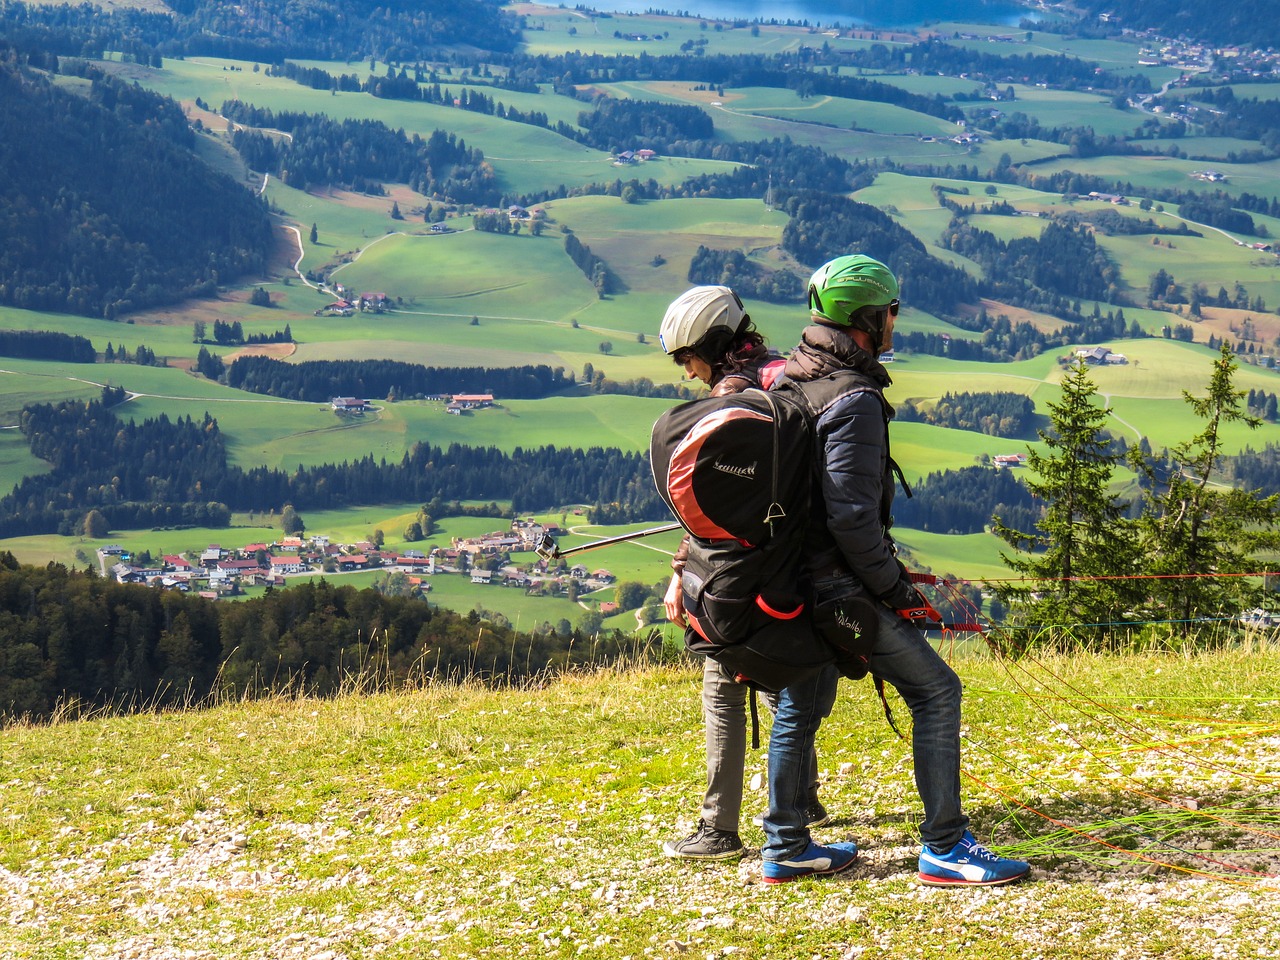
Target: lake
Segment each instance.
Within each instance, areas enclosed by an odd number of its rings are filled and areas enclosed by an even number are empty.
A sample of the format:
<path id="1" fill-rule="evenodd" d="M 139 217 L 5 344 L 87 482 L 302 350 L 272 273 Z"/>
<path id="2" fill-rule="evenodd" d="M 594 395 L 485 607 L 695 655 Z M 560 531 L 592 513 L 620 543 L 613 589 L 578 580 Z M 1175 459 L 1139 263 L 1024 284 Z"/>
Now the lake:
<path id="1" fill-rule="evenodd" d="M 685 0 L 669 3 L 658 0 L 596 0 L 583 4 L 601 11 L 642 13 L 654 10 L 725 20 L 802 21 L 830 26 L 914 27 L 929 22 L 952 21 L 1016 26 L 1023 18 L 1036 18 L 1038 11 L 1008 0 Z"/>

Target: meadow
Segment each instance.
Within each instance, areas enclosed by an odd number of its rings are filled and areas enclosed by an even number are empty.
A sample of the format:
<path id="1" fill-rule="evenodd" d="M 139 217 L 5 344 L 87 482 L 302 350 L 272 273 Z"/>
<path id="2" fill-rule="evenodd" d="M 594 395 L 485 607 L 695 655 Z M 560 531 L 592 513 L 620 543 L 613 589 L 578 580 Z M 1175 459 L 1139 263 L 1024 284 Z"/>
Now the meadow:
<path id="1" fill-rule="evenodd" d="M 869 683 L 846 683 L 817 740 L 823 801 L 836 818 L 815 839 L 857 841 L 860 860 L 841 876 L 776 885 L 760 883 L 760 832 L 749 816 L 766 805 L 763 752 L 749 752 L 741 863 L 693 864 L 663 858 L 660 844 L 691 829 L 705 778 L 698 684 L 692 664 L 585 671 L 509 689 L 436 682 L 397 692 L 378 692 L 376 670 L 352 680 L 349 693 L 327 700 L 289 697 L 129 716 L 60 717 L 48 725 L 13 724 L 0 730 L 0 954 L 18 960 L 80 956 L 187 957 L 238 960 L 356 956 L 453 958 L 701 956 L 838 960 L 866 955 L 993 960 L 1069 960 L 1100 956 L 1255 959 L 1280 951 L 1274 902 L 1279 868 L 1274 833 L 1277 655 L 1274 646 L 1256 643 L 1246 649 L 1185 657 L 1169 651 L 1111 658 L 1086 653 L 1005 662 L 980 653 L 953 659 L 966 687 L 963 797 L 976 834 L 1000 853 L 1032 862 L 1031 878 L 1012 887 L 938 891 L 916 883 L 919 805 L 912 783 L 910 745 L 892 735 Z"/>

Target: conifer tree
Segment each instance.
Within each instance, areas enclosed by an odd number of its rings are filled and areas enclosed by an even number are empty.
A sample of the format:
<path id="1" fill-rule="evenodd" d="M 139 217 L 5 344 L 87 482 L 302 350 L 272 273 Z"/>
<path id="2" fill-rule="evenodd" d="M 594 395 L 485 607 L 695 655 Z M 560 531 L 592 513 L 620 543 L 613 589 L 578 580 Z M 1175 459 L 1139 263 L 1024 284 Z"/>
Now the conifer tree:
<path id="1" fill-rule="evenodd" d="M 1120 456 L 1103 430 L 1110 410 L 1096 402 L 1097 389 L 1082 361 L 1078 361 L 1063 380 L 1061 400 L 1049 403 L 1050 428 L 1038 432 L 1048 450 L 1047 454 L 1028 447 L 1028 489 L 1043 504 L 1034 531 L 1013 530 L 995 516 L 992 530 L 1019 552 L 1013 555 L 1001 554 L 1005 564 L 1028 580 L 1022 583 L 1002 585 L 998 590 L 1001 600 L 1012 605 L 1015 620 L 1049 628 L 1049 637 L 1061 639 L 1066 631 L 1097 646 L 1111 645 L 1112 624 L 1135 604 L 1135 581 L 1109 578 L 1136 572 L 1138 555 L 1132 521 L 1125 519 L 1128 504 L 1117 499 L 1109 488 Z"/>
<path id="2" fill-rule="evenodd" d="M 1150 590 L 1149 618 L 1171 620 L 1178 632 L 1187 636 L 1197 618 L 1237 615 L 1261 604 L 1266 592 L 1262 582 L 1237 575 L 1261 570 L 1256 553 L 1280 548 L 1280 495 L 1261 496 L 1259 491 L 1233 488 L 1210 479 L 1224 453 L 1224 428 L 1235 422 L 1255 430 L 1262 422 L 1244 409 L 1245 391 L 1234 389 L 1233 374 L 1238 367 L 1229 345 L 1223 344 L 1214 363 L 1206 397 L 1198 398 L 1184 390 L 1184 398 L 1204 427 L 1197 435 L 1173 448 L 1167 477 L 1157 477 L 1150 461 L 1134 461 L 1154 482 L 1142 515 L 1143 551 L 1149 557 L 1150 573 L 1157 575 Z"/>

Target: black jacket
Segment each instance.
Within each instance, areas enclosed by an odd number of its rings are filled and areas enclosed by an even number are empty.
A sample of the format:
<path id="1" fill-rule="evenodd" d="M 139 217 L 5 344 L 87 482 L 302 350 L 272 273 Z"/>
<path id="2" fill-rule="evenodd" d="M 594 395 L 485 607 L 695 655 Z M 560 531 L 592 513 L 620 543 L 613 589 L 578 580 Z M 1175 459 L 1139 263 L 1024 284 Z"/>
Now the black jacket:
<path id="1" fill-rule="evenodd" d="M 805 552 L 809 574 L 816 578 L 852 573 L 874 597 L 884 595 L 896 586 L 901 575 L 888 534 L 894 490 L 894 474 L 889 447 L 888 422 L 894 413 L 882 394 L 891 381 L 884 367 L 842 330 L 816 324 L 806 328 L 801 341 L 787 362 L 785 374 L 803 393 L 814 417 L 815 497 Z"/>

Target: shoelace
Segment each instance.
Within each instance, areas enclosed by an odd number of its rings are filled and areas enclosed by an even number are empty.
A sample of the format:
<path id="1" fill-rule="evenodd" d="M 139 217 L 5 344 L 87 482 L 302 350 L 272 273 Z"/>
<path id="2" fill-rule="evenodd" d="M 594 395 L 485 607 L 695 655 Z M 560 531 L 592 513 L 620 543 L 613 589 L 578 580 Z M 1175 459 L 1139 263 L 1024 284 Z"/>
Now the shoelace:
<path id="1" fill-rule="evenodd" d="M 1001 859 L 1000 857 L 979 843 L 975 841 L 968 848 L 968 852 L 972 857 L 990 862 L 995 862 Z"/>

